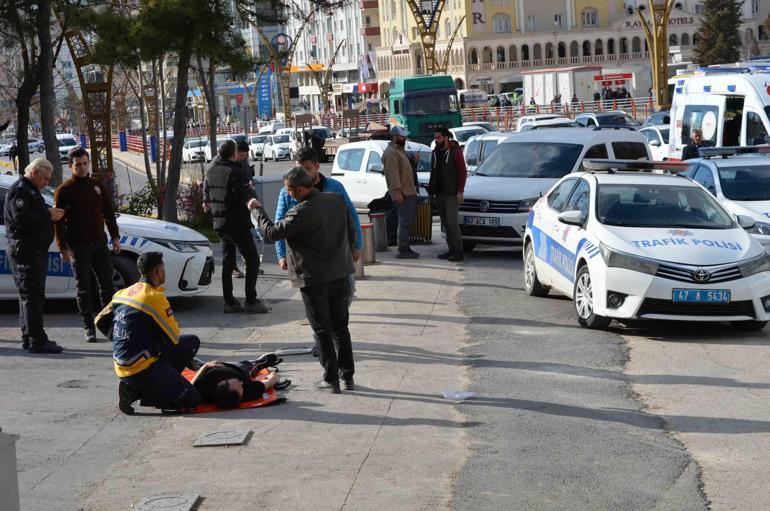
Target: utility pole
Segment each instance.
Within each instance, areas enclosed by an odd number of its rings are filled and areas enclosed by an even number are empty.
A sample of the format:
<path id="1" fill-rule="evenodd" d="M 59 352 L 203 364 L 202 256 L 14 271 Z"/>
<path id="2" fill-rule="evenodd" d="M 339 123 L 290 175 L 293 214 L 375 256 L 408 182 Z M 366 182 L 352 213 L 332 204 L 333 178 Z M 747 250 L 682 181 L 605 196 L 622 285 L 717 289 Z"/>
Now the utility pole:
<path id="1" fill-rule="evenodd" d="M 344 38 L 337 46 L 324 72 L 323 76 L 321 76 L 320 72 L 313 69 L 310 65 L 306 65 L 306 67 L 311 73 L 315 79 L 320 90 L 320 92 L 324 113 L 331 109 L 328 94 L 330 82 L 331 80 L 333 67 L 337 56 L 341 48 L 346 43 Z"/>
<path id="2" fill-rule="evenodd" d="M 649 22 L 643 15 L 641 9 L 637 8 L 636 11 L 644 30 L 649 49 L 652 69 L 653 85 L 657 103 L 659 108 L 668 108 L 670 104 L 668 88 L 668 37 L 667 32 L 670 13 L 675 0 L 648 0 L 651 16 Z"/>
<path id="3" fill-rule="evenodd" d="M 446 72 L 440 69 L 441 65 L 437 60 L 436 49 L 436 39 L 441 15 L 445 4 L 445 0 L 407 0 L 407 3 L 415 19 L 420 36 L 425 66 L 425 74 L 430 75 Z"/>

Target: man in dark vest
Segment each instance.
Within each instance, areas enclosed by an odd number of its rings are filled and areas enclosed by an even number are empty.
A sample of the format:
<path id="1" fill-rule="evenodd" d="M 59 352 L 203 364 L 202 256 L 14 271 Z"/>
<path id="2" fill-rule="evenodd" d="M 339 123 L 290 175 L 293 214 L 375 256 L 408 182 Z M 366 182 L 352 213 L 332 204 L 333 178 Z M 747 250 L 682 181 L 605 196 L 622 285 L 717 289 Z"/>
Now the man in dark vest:
<path id="1" fill-rule="evenodd" d="M 432 161 L 429 185 L 429 191 L 434 200 L 445 229 L 448 251 L 437 257 L 455 262 L 464 261 L 462 239 L 458 221 L 458 206 L 463 200 L 464 188 L 467 176 L 467 171 L 463 153 L 456 141 L 452 140 L 452 133 L 446 128 L 438 128 L 434 134 L 435 148 L 432 155 Z"/>
<path id="2" fill-rule="evenodd" d="M 247 202 L 252 198 L 250 190 L 245 186 L 242 165 L 235 161 L 236 145 L 233 140 L 225 140 L 218 149 L 218 156 L 206 173 L 205 194 L 204 200 L 210 207 L 213 220 L 213 227 L 217 232 L 221 241 L 223 251 L 222 280 L 225 313 L 245 312 L 250 313 L 267 313 L 270 309 L 266 304 L 257 298 L 256 285 L 260 262 L 256 246 L 251 232 L 252 224 Z M 233 295 L 232 277 L 236 262 L 236 249 L 240 252 L 246 264 L 245 293 L 246 303 L 244 308 Z"/>

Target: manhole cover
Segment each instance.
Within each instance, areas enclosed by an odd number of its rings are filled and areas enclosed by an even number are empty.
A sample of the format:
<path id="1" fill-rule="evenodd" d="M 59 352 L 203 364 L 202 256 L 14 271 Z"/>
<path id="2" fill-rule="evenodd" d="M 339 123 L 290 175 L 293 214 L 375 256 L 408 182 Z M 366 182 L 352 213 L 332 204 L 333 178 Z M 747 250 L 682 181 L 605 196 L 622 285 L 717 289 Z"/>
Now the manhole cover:
<path id="1" fill-rule="evenodd" d="M 200 498 L 200 495 L 191 494 L 189 495 L 182 495 L 176 496 L 172 495 L 143 497 L 135 507 L 135 511 L 192 511 Z"/>
<path id="2" fill-rule="evenodd" d="M 195 447 L 216 446 L 244 445 L 251 433 L 250 429 L 248 431 L 223 431 L 209 432 L 204 434 L 197 439 L 193 445 Z"/>

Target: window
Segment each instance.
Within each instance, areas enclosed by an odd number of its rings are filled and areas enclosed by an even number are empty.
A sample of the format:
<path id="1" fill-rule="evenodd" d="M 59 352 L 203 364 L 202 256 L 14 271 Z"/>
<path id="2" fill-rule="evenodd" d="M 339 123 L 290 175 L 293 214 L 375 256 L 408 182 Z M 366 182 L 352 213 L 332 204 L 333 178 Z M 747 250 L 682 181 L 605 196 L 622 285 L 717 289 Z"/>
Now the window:
<path id="1" fill-rule="evenodd" d="M 590 186 L 585 180 L 580 179 L 572 192 L 565 208 L 565 211 L 580 211 L 582 221 L 585 222 L 588 218 L 590 199 Z"/>
<path id="2" fill-rule="evenodd" d="M 765 201 L 770 200 L 770 165 L 749 165 L 745 166 L 722 166 L 718 167 L 718 174 L 723 193 L 726 198 L 739 201 Z"/>
<path id="3" fill-rule="evenodd" d="M 340 151 L 337 157 L 337 164 L 340 169 L 346 171 L 354 171 L 356 172 L 360 170 L 365 151 L 362 147 L 361 149 L 352 149 Z"/>
<path id="4" fill-rule="evenodd" d="M 648 129 L 650 130 L 642 130 L 641 132 L 645 138 L 648 144 L 650 144 L 655 141 L 657 141 L 660 146 L 661 141 L 660 137 L 657 132 L 657 131 L 653 129 Z"/>
<path id="5" fill-rule="evenodd" d="M 549 207 L 557 212 L 562 212 L 576 181 L 575 177 L 570 179 L 567 179 L 557 186 L 549 195 L 547 200 Z"/>
<path id="6" fill-rule="evenodd" d="M 717 120 L 719 116 L 719 108 L 716 106 L 702 105 L 690 105 L 685 107 L 682 122 L 681 143 L 687 145 L 690 141 L 690 134 L 693 129 L 701 129 L 703 133 L 703 138 L 713 145 L 716 143 L 717 133 Z"/>
<path id="7" fill-rule="evenodd" d="M 536 25 L 536 17 L 533 15 L 529 15 L 531 16 L 527 16 L 527 28 L 530 30 L 534 30 Z"/>
<path id="8" fill-rule="evenodd" d="M 700 165 L 693 176 L 693 180 L 701 185 L 708 190 L 711 194 L 716 194 L 715 181 L 711 170 L 707 167 L 703 165 Z"/>
<path id="9" fill-rule="evenodd" d="M 498 14 L 493 17 L 493 31 L 496 33 L 511 33 L 511 17 L 505 14 Z"/>
<path id="10" fill-rule="evenodd" d="M 497 148 L 498 144 L 498 140 L 490 140 L 483 143 L 482 147 L 481 152 L 480 162 L 482 162 Z"/>
<path id="11" fill-rule="evenodd" d="M 751 11 L 752 15 L 757 14 L 759 11 L 759 0 L 752 0 L 751 5 Z"/>
<path id="12" fill-rule="evenodd" d="M 752 112 L 747 112 L 746 139 L 748 145 L 756 145 L 765 144 L 768 133 L 759 114 Z"/>
<path id="13" fill-rule="evenodd" d="M 391 0 L 390 5 L 390 14 L 391 12 L 390 18 L 391 20 L 395 19 L 396 15 L 396 2 L 395 0 Z"/>
<path id="14" fill-rule="evenodd" d="M 582 25 L 585 26 L 598 26 L 598 13 L 597 9 L 593 8 L 587 8 L 582 11 L 581 15 Z"/>
<path id="15" fill-rule="evenodd" d="M 399 100 L 395 100 L 394 103 L 394 114 L 398 114 L 400 113 L 400 109 L 401 101 Z"/>
<path id="16" fill-rule="evenodd" d="M 700 3 L 696 4 L 695 3 L 694 9 L 695 7 L 695 13 L 698 15 L 703 15 L 704 13 L 704 5 Z"/>
<path id="17" fill-rule="evenodd" d="M 496 7 L 506 7 L 510 5 L 511 1 L 512 0 L 492 0 L 492 5 Z"/>
<path id="18" fill-rule="evenodd" d="M 560 14 L 555 14 L 554 17 L 554 26 L 557 27 L 561 27 L 562 25 L 562 15 Z"/>
<path id="19" fill-rule="evenodd" d="M 609 159 L 607 148 L 605 144 L 597 144 L 589 149 L 584 156 L 584 158 L 593 159 Z"/>
<path id="20" fill-rule="evenodd" d="M 612 142 L 612 146 L 615 159 L 630 159 L 634 160 L 643 159 L 648 159 L 647 147 L 644 143 L 634 142 Z"/>
<path id="21" fill-rule="evenodd" d="M 481 141 L 475 140 L 466 145 L 464 157 L 465 155 L 466 164 L 470 166 L 474 166 L 478 165 L 479 161 L 479 150 L 481 146 Z"/>
<path id="22" fill-rule="evenodd" d="M 366 172 L 373 172 L 369 170 L 372 165 L 382 165 L 381 155 L 375 151 L 370 151 L 368 161 L 367 159 Z M 376 173 L 382 173 L 381 171 Z"/>

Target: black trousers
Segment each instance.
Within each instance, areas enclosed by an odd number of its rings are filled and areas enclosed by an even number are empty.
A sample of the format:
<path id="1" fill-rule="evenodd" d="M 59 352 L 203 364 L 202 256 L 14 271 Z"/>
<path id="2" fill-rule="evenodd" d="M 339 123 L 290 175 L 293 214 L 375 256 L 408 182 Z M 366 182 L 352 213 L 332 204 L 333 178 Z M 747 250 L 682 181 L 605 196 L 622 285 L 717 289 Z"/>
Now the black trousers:
<path id="1" fill-rule="evenodd" d="M 341 376 L 343 380 L 352 379 L 354 372 L 354 364 L 351 338 L 348 327 L 349 315 L 348 309 L 349 305 L 350 285 L 348 276 L 328 283 L 301 288 L 301 293 L 307 317 L 315 336 L 319 360 L 324 370 L 324 380 L 331 383 L 338 381 Z"/>
<path id="2" fill-rule="evenodd" d="M 23 338 L 28 338 L 32 344 L 43 344 L 47 339 L 44 329 L 44 315 L 45 291 L 48 255 L 46 250 L 26 250 L 22 253 L 14 254 L 14 250 L 9 246 L 8 255 L 15 284 L 18 290 L 19 298 L 19 323 Z"/>
<path id="3" fill-rule="evenodd" d="M 113 268 L 109 249 L 105 244 L 97 242 L 70 243 L 74 261 L 72 265 L 76 282 L 77 293 L 76 298 L 78 309 L 83 319 L 84 327 L 91 329 L 94 328 L 93 311 L 93 291 L 94 275 L 99 289 L 100 303 L 102 307 L 106 306 L 111 300 L 115 291 L 113 283 Z"/>
<path id="4" fill-rule="evenodd" d="M 260 263 L 256 246 L 251 231 L 245 230 L 234 232 L 224 230 L 218 231 L 221 242 L 223 252 L 222 275 L 223 298 L 226 303 L 231 304 L 235 302 L 233 294 L 232 274 L 236 266 L 236 250 L 240 252 L 246 264 L 245 285 L 245 297 L 247 303 L 255 303 L 257 299 L 256 286 Z"/>
<path id="5" fill-rule="evenodd" d="M 181 374 L 196 354 L 200 346 L 200 339 L 194 335 L 180 335 L 178 345 L 166 348 L 162 353 L 159 360 L 142 372 L 122 379 L 127 384 L 130 391 L 137 399 L 141 399 L 141 405 L 171 410 L 194 408 L 201 404 L 201 398 L 197 390 Z"/>

